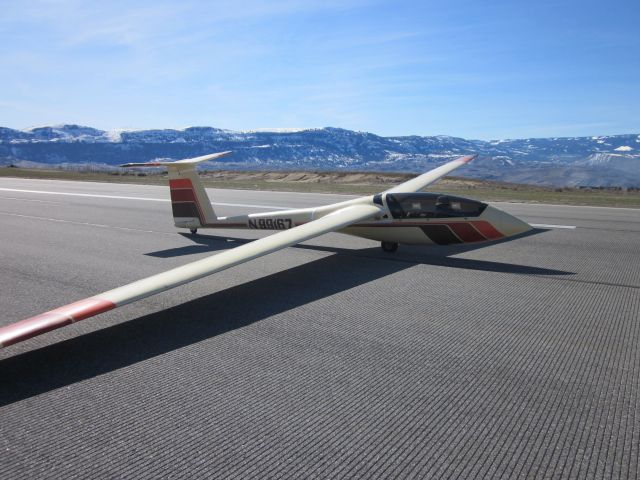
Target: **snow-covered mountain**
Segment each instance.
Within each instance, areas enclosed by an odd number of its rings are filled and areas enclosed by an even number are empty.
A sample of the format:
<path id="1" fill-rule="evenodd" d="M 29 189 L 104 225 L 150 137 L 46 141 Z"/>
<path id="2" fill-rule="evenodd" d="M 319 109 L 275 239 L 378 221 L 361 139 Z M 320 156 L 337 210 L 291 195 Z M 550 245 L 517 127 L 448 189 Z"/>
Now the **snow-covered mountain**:
<path id="1" fill-rule="evenodd" d="M 115 165 L 127 162 L 147 161 L 158 158 L 186 158 L 224 150 L 234 150 L 230 160 L 208 167 L 232 169 L 299 169 L 395 171 L 422 172 L 450 158 L 476 152 L 481 156 L 458 174 L 466 176 L 525 183 L 566 186 L 586 185 L 593 186 L 640 186 L 640 134 L 592 137 L 542 138 L 484 141 L 445 136 L 417 136 L 385 137 L 337 128 L 234 131 L 209 127 L 192 127 L 181 129 L 135 130 L 104 131 L 79 125 L 60 125 L 18 130 L 0 127 L 0 161 L 4 164 L 88 164 Z"/>

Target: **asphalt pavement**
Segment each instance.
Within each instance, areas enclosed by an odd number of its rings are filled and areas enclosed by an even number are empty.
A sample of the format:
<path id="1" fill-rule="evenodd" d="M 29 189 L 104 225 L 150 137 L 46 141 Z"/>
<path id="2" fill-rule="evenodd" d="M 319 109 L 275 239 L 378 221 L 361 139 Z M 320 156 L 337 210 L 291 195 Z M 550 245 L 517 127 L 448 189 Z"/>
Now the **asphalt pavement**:
<path id="1" fill-rule="evenodd" d="M 377 243 L 340 234 L 329 234 L 0 351 L 0 479 L 73 478 L 637 478 L 640 447 L 640 210 L 524 204 L 495 204 L 530 223 L 546 226 L 516 240 L 473 247 L 401 247 L 395 255 L 382 252 Z M 269 233 L 243 230 L 202 230 L 196 237 L 174 229 L 167 187 L 2 178 L 0 184 L 0 324 L 7 324 L 215 253 Z M 349 197 L 335 195 L 226 190 L 208 190 L 218 215 L 327 204 Z"/>

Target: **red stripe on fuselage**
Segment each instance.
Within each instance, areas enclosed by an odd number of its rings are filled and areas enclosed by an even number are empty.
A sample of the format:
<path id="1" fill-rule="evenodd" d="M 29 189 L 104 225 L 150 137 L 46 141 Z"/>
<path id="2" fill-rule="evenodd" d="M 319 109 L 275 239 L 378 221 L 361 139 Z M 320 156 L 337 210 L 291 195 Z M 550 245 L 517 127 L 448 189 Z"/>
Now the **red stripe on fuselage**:
<path id="1" fill-rule="evenodd" d="M 471 243 L 488 240 L 487 238 L 479 233 L 470 223 L 464 222 L 453 222 L 445 224 L 452 229 L 455 234 L 465 243 Z"/>
<path id="2" fill-rule="evenodd" d="M 490 240 L 495 240 L 499 239 L 504 238 L 504 235 L 494 228 L 490 222 L 486 221 L 474 221 L 470 223 L 483 235 Z"/>
<path id="3" fill-rule="evenodd" d="M 112 309 L 116 307 L 113 302 L 99 298 L 89 298 L 20 321 L 0 328 L 0 346 L 5 347 L 38 335 L 70 324 Z"/>

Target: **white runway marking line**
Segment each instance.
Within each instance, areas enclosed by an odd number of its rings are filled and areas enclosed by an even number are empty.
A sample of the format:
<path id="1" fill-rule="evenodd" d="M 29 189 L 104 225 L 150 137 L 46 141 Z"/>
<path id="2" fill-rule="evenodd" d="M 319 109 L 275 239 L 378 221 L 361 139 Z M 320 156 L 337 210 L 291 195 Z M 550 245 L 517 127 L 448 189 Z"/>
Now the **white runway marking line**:
<path id="1" fill-rule="evenodd" d="M 289 210 L 295 208 L 295 207 L 271 206 L 265 205 L 243 204 L 226 203 L 216 202 L 212 202 L 212 205 L 221 206 L 247 207 L 248 208 L 256 208 L 272 210 Z"/>
<path id="2" fill-rule="evenodd" d="M 121 227 L 103 224 L 98 224 L 87 222 L 83 222 L 68 220 L 45 217 L 4 212 L 0 212 L 0 215 L 10 216 L 14 217 L 47 221 L 70 224 L 102 228 L 106 228 L 129 231 L 158 234 L 175 236 L 175 232 L 166 232 L 147 230 L 124 227 Z"/>
<path id="3" fill-rule="evenodd" d="M 34 190 L 3 188 L 0 187 L 0 191 L 42 194 L 97 198 L 101 198 L 125 200 L 156 201 L 154 202 L 170 202 L 170 199 L 164 199 L 144 197 L 119 196 L 113 195 L 89 194 L 65 192 L 44 191 Z M 243 204 L 228 203 L 216 202 L 212 202 L 212 205 L 253 208 L 280 210 L 288 210 L 294 207 L 272 206 L 265 205 Z"/>
<path id="4" fill-rule="evenodd" d="M 576 226 L 564 225 L 543 224 L 530 224 L 532 227 L 539 228 L 562 229 L 574 229 L 578 228 Z"/>
<path id="5" fill-rule="evenodd" d="M 22 201 L 30 202 L 43 203 L 57 205 L 61 205 L 61 203 L 60 202 L 56 202 L 44 200 L 29 199 L 23 198 L 14 197 L 0 196 L 0 199 L 4 199 Z"/>
<path id="6" fill-rule="evenodd" d="M 557 204 L 541 203 L 512 202 L 511 202 L 487 202 L 492 205 L 507 204 L 517 206 L 522 206 L 527 207 L 531 206 L 538 207 L 536 206 L 549 207 L 560 207 L 579 208 L 602 209 L 629 210 L 638 211 L 638 208 L 630 207 L 612 207 L 604 206 L 582 205 Z"/>

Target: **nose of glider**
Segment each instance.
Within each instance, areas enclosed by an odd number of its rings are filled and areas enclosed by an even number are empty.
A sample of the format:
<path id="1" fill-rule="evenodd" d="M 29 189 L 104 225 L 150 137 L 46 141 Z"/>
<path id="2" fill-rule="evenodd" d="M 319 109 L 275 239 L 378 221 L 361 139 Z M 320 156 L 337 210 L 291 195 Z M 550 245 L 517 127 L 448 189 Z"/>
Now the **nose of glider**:
<path id="1" fill-rule="evenodd" d="M 487 221 L 488 221 L 504 236 L 508 237 L 524 233 L 532 229 L 532 227 L 527 223 L 503 211 L 491 206 L 488 206 L 483 215 Z"/>

